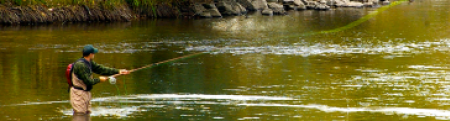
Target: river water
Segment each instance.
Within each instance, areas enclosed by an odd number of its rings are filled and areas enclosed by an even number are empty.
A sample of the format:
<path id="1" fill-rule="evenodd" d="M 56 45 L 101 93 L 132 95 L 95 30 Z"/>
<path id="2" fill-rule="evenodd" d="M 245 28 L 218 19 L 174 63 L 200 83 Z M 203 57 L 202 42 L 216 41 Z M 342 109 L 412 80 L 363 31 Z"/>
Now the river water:
<path id="1" fill-rule="evenodd" d="M 81 56 L 81 48 L 87 44 L 92 44 L 100 49 L 100 53 L 96 54 L 95 61 L 110 67 L 131 69 L 185 55 L 204 51 L 209 53 L 142 70 L 117 78 L 117 84 L 101 83 L 93 87 L 92 114 L 89 118 L 96 121 L 113 120 L 133 120 L 137 121 L 160 120 L 360 120 L 450 120 L 450 67 L 449 63 L 450 39 L 450 18 L 449 14 L 450 0 L 416 0 L 414 3 L 406 2 L 383 11 L 356 26 L 345 28 L 366 15 L 374 14 L 377 8 L 356 9 L 352 8 L 341 8 L 328 11 L 292 11 L 286 16 L 264 16 L 254 13 L 244 16 L 191 20 L 163 19 L 143 21 L 134 21 L 130 23 L 62 23 L 43 26 L 26 26 L 0 27 L 0 120 L 19 120 L 23 121 L 44 120 L 80 120 L 72 117 L 65 75 L 66 66 Z M 331 30 L 335 31 L 324 33 L 318 32 Z"/>

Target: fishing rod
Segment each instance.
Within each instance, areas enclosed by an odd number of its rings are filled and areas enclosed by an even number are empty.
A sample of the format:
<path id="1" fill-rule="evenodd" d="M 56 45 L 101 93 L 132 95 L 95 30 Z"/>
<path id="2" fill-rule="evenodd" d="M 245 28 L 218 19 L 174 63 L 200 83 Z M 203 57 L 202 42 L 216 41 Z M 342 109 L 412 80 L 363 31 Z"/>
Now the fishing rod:
<path id="1" fill-rule="evenodd" d="M 129 73 L 130 73 L 140 70 L 154 66 L 158 66 L 157 65 L 171 62 L 187 58 L 196 56 L 202 54 L 206 53 L 204 52 L 200 52 L 196 53 L 190 54 L 183 56 L 179 57 L 166 60 L 160 62 L 154 63 L 138 68 L 130 70 L 129 69 Z M 122 74 L 116 74 L 108 77 L 111 84 L 115 84 L 116 82 L 116 77 L 121 76 L 119 75 L 124 75 Z"/>

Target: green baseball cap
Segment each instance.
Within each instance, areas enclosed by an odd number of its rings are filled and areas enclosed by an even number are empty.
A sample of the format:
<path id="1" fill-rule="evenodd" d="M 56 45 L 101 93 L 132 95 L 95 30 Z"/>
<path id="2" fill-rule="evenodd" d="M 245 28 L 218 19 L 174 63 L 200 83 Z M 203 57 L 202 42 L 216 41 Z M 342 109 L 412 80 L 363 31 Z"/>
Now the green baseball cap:
<path id="1" fill-rule="evenodd" d="M 83 51 L 83 55 L 87 55 L 91 53 L 95 53 L 93 54 L 98 53 L 98 49 L 93 47 L 92 45 L 86 45 L 85 47 L 84 45 Z"/>

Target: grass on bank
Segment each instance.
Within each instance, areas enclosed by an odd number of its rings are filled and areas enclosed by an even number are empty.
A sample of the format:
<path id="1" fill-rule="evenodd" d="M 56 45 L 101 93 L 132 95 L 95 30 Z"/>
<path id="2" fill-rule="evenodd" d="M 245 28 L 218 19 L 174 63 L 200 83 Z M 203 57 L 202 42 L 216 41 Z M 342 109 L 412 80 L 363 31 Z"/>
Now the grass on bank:
<path id="1" fill-rule="evenodd" d="M 20 6 L 37 5 L 41 5 L 49 7 L 57 7 L 73 5 L 85 5 L 89 7 L 96 7 L 111 8 L 115 6 L 127 5 L 131 7 L 134 11 L 143 12 L 152 12 L 155 16 L 156 12 L 156 5 L 161 4 L 171 5 L 169 6 L 175 5 L 179 3 L 190 1 L 212 1 L 210 0 L 0 0 L 0 5 L 9 6 Z"/>

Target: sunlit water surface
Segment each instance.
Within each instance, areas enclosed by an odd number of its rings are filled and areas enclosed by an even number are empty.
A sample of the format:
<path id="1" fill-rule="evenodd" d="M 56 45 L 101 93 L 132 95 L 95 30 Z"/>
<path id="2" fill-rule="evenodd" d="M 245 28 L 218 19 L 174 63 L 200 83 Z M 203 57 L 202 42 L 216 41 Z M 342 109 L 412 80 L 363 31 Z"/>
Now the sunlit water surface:
<path id="1" fill-rule="evenodd" d="M 134 120 L 138 121 L 159 120 L 362 120 L 450 120 L 450 67 L 449 62 L 450 40 L 450 18 L 449 13 L 450 1 L 442 0 L 414 0 L 388 9 L 356 27 L 334 33 L 320 34 L 302 34 L 331 30 L 344 26 L 376 10 L 376 8 L 355 9 L 351 8 L 341 8 L 328 11 L 307 11 L 291 12 L 286 16 L 262 16 L 256 13 L 243 16 L 208 19 L 186 20 L 163 19 L 122 23 L 69 23 L 44 26 L 26 26 L 0 27 L 0 116 L 0 120 L 72 120 L 72 111 L 68 100 L 67 85 L 64 75 L 66 66 L 81 56 L 80 49 L 87 44 L 92 44 L 100 49 L 100 53 L 96 55 L 95 61 L 110 67 L 131 69 L 192 53 L 205 52 L 201 55 L 138 71 L 126 76 L 120 76 L 116 85 L 105 83 L 97 84 L 92 91 L 94 98 L 91 119 L 96 121 L 111 120 Z"/>

